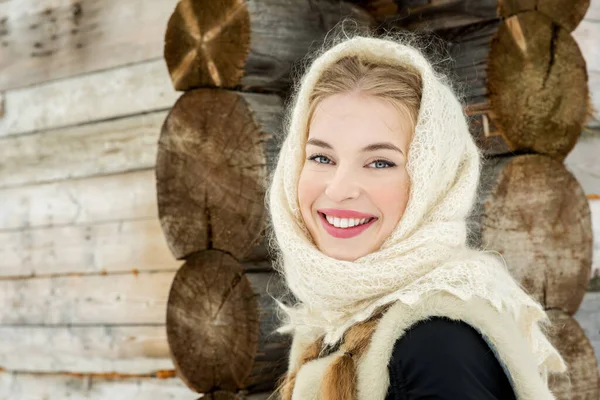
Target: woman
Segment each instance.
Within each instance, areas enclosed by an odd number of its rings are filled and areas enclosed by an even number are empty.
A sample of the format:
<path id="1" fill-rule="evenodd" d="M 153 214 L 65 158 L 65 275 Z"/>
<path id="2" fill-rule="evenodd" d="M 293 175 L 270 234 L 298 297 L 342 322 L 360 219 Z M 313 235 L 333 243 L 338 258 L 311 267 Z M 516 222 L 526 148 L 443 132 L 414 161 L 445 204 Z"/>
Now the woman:
<path id="1" fill-rule="evenodd" d="M 554 399 L 547 382 L 549 373 L 565 373 L 565 362 L 547 339 L 544 330 L 550 323 L 542 307 L 522 290 L 496 255 L 467 247 L 467 218 L 475 202 L 481 158 L 468 129 L 462 106 L 444 76 L 437 74 L 421 52 L 402 39 L 345 33 L 335 36 L 319 51 L 294 91 L 286 123 L 287 132 L 267 195 L 277 259 L 276 266 L 299 303 L 289 307 L 277 301 L 286 313 L 286 323 L 277 331 L 293 333 L 288 370 L 277 391 L 282 399 L 528 399 L 535 400 Z"/>

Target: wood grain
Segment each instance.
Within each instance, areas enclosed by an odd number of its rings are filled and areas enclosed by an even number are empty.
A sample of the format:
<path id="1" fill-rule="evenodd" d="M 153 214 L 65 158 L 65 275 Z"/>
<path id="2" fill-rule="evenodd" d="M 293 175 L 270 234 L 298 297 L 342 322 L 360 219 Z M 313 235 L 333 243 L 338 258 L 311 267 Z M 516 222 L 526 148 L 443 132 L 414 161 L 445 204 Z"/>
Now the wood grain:
<path id="1" fill-rule="evenodd" d="M 0 138 L 0 188 L 103 175 L 153 168 L 156 161 L 157 143 L 161 127 L 168 112 L 164 111 L 163 111 L 95 123 L 34 133 L 30 135 L 22 135 Z"/>
<path id="2" fill-rule="evenodd" d="M 320 42 L 330 29 L 342 19 L 349 16 L 362 27 L 368 27 L 374 22 L 369 14 L 360 8 L 345 2 L 325 0 L 270 0 L 252 1 L 222 0 L 216 3 L 212 0 L 181 0 L 169 20 L 165 34 L 165 48 L 164 55 L 174 87 L 183 91 L 201 87 L 213 87 L 234 88 L 246 91 L 264 91 L 285 93 L 291 84 L 291 69 L 315 44 Z"/>
<path id="3" fill-rule="evenodd" d="M 11 280 L 0 280 L 0 325 L 62 325 L 69 324 L 78 325 L 87 324 L 100 325 L 165 324 L 168 293 L 175 274 L 174 270 L 157 272 L 135 272 L 107 275 L 73 276 Z"/>
<path id="4" fill-rule="evenodd" d="M 409 0 L 401 2 L 396 1 L 399 9 L 387 8 L 391 13 L 385 16 L 384 21 L 394 23 L 412 30 L 430 29 L 435 30 L 450 28 L 454 28 L 501 18 L 507 18 L 525 12 L 534 10 L 542 13 L 569 31 L 573 31 L 582 20 L 589 7 L 590 0 L 513 0 L 509 1 L 495 0 L 480 0 L 476 1 L 460 0 Z M 379 4 L 379 0 L 353 0 L 356 2 Z M 384 5 L 390 0 L 383 0 Z"/>
<path id="5" fill-rule="evenodd" d="M 163 50 L 163 33 L 170 15 L 178 0 L 153 0 L 150 8 L 144 0 L 101 0 L 5 0 L 0 3 L 0 44 L 2 48 L 0 55 L 0 91 L 34 85 L 49 81 L 140 62 L 161 58 Z"/>
<path id="6" fill-rule="evenodd" d="M 9 230 L 16 230 L 69 225 L 89 224 L 102 222 L 157 218 L 158 213 L 157 208 L 154 169 L 82 179 L 75 179 L 50 183 L 4 189 L 0 191 L 0 231 Z"/>
<path id="7" fill-rule="evenodd" d="M 177 273 L 169 295 L 167 310 L 167 335 L 175 366 L 179 375 L 191 389 L 200 392 L 208 391 L 216 387 L 231 391 L 242 389 L 257 392 L 272 390 L 275 382 L 285 371 L 287 352 L 290 344 L 289 338 L 274 332 L 278 324 L 276 314 L 277 308 L 272 296 L 280 297 L 285 292 L 282 282 L 273 272 L 247 272 L 232 256 L 220 251 L 208 250 L 190 255 Z"/>
<path id="8" fill-rule="evenodd" d="M 163 370 L 173 370 L 174 366 L 170 358 L 165 325 L 149 326 L 0 326 L 0 364 L 5 370 L 27 372 L 113 373 L 121 374 L 151 374 Z"/>
<path id="9" fill-rule="evenodd" d="M 94 224 L 71 225 L 14 231 L 0 231 L 0 269 L 0 278 L 35 276 L 39 277 L 60 274 L 92 274 L 121 272 L 163 270 L 176 270 L 182 263 L 174 259 L 167 245 L 158 218 L 151 219 L 114 221 Z"/>
<path id="10" fill-rule="evenodd" d="M 0 137 L 35 132 L 129 116 L 145 112 L 166 110 L 172 106 L 179 95 L 171 87 L 167 70 L 163 60 L 156 60 L 60 80 L 16 90 L 10 90 L 5 93 L 5 104 L 4 115 L 0 120 Z"/>
<path id="11" fill-rule="evenodd" d="M 550 155 L 561 161 L 575 144 L 585 122 L 588 100 L 588 91 L 586 66 L 577 44 L 566 30 L 559 27 L 540 13 L 532 12 L 525 12 L 509 18 L 501 25 L 493 39 L 489 55 L 487 77 L 490 102 L 497 118 L 495 120 L 511 150 L 521 150 Z"/>
<path id="12" fill-rule="evenodd" d="M 169 114 L 161 131 L 156 165 L 156 175 L 159 216 L 169 246 L 175 258 L 182 259 L 191 253 L 212 248 L 229 252 L 238 260 L 244 259 L 261 243 L 266 220 L 264 198 L 268 173 L 273 170 L 278 152 L 277 137 L 281 131 L 282 103 L 279 96 L 230 91 L 222 89 L 204 88 L 186 92 L 175 104 Z"/>
<path id="13" fill-rule="evenodd" d="M 573 317 L 559 310 L 549 310 L 548 313 L 552 326 L 549 332 L 549 339 L 563 357 L 568 367 L 570 382 L 560 379 L 555 379 L 551 376 L 549 380 L 550 388 L 559 400 L 575 399 L 588 400 L 597 400 L 600 395 L 600 382 L 597 363 L 592 345 L 581 327 Z"/>
<path id="14" fill-rule="evenodd" d="M 510 272 L 534 298 L 547 308 L 560 309 L 572 315 L 576 312 L 585 294 L 589 281 L 592 262 L 593 244 L 590 208 L 585 194 L 577 181 L 560 162 L 543 155 L 521 155 L 485 162 L 478 195 L 480 201 L 471 221 L 472 238 L 476 238 L 476 245 L 501 254 Z"/>
<path id="15" fill-rule="evenodd" d="M 177 378 L 162 379 L 156 378 L 120 379 L 96 377 L 82 377 L 63 375 L 46 375 L 2 372 L 0 376 L 0 400 L 13 400 L 17 399 L 38 400 L 48 399 L 115 400 L 197 400 L 199 395 L 191 391 Z"/>

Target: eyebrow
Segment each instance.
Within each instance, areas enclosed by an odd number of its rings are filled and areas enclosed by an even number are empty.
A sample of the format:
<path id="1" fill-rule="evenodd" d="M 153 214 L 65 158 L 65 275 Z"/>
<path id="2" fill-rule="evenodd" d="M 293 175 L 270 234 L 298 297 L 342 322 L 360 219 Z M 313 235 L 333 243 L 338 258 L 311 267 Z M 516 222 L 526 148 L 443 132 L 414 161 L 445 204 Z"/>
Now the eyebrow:
<path id="1" fill-rule="evenodd" d="M 366 152 L 380 150 L 385 149 L 390 150 L 397 151 L 404 155 L 404 152 L 396 146 L 391 143 L 387 142 L 381 142 L 377 143 L 374 143 L 364 147 L 361 151 Z M 324 148 L 331 149 L 333 150 L 333 147 L 328 143 L 322 140 L 314 138 L 312 138 L 307 141 L 306 145 L 313 145 Z"/>

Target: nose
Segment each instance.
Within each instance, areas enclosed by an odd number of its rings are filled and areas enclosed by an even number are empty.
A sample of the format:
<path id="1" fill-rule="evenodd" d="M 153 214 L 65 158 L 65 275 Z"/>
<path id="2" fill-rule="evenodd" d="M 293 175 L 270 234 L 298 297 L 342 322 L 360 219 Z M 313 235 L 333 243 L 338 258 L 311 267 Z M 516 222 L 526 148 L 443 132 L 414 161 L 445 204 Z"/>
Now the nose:
<path id="1" fill-rule="evenodd" d="M 349 170 L 345 170 L 338 168 L 332 178 L 328 183 L 324 193 L 334 202 L 341 202 L 348 199 L 356 199 L 360 194 L 360 187 L 356 181 L 354 174 Z"/>

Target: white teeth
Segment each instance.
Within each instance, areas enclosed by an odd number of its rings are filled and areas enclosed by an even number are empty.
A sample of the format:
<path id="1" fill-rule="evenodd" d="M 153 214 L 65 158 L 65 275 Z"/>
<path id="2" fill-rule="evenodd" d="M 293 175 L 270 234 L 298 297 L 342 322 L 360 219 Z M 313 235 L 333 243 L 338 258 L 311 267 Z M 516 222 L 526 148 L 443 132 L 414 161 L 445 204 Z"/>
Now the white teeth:
<path id="1" fill-rule="evenodd" d="M 363 219 L 354 218 L 350 219 L 346 218 L 341 218 L 325 215 L 328 222 L 332 225 L 339 228 L 346 228 L 355 226 L 363 224 L 370 220 L 369 218 L 361 218 Z"/>

